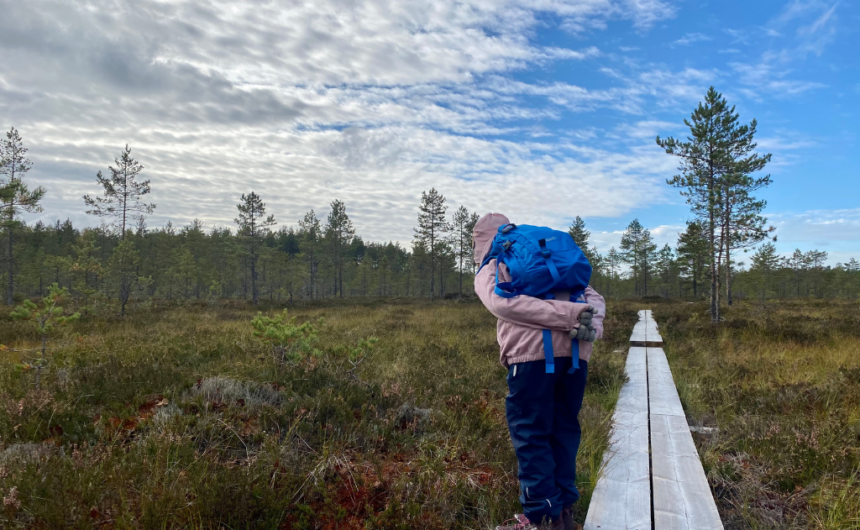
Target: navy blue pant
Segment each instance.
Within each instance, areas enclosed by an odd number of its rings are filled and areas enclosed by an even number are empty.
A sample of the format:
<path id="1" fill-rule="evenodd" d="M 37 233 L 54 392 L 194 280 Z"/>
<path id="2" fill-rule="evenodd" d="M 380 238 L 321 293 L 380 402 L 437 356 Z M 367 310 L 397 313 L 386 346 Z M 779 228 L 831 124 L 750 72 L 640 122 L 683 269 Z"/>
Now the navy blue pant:
<path id="1" fill-rule="evenodd" d="M 570 357 L 556 358 L 555 373 L 547 375 L 544 360 L 516 364 L 509 367 L 507 379 L 509 391 L 506 401 L 506 414 L 511 437 L 519 465 L 520 498 L 526 517 L 535 522 L 559 518 L 563 506 L 575 503 L 579 498 L 576 482 L 576 456 L 580 445 L 581 433 L 578 415 L 582 404 L 587 374 L 587 362 L 580 360 L 578 369 L 572 374 L 567 373 L 572 364 Z"/>

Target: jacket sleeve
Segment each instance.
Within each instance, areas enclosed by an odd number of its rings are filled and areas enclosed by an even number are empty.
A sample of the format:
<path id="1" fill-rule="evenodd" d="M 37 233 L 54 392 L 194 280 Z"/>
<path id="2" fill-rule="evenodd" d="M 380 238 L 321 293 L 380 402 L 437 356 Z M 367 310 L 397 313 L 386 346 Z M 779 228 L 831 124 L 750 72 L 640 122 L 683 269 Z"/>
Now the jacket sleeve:
<path id="1" fill-rule="evenodd" d="M 590 286 L 585 289 L 584 296 L 587 305 L 593 306 L 597 311 L 592 320 L 592 325 L 597 332 L 597 340 L 603 337 L 603 323 L 606 313 L 606 304 L 604 298 L 591 287 Z"/>
<path id="2" fill-rule="evenodd" d="M 569 331 L 579 326 L 578 318 L 580 313 L 586 308 L 587 304 L 574 304 L 557 300 L 543 300 L 538 298 L 521 295 L 510 298 L 501 297 L 495 294 L 495 271 L 496 263 L 494 259 L 483 267 L 476 277 L 474 283 L 476 293 L 487 309 L 498 318 L 514 324 L 539 329 L 549 329 L 563 331 Z"/>

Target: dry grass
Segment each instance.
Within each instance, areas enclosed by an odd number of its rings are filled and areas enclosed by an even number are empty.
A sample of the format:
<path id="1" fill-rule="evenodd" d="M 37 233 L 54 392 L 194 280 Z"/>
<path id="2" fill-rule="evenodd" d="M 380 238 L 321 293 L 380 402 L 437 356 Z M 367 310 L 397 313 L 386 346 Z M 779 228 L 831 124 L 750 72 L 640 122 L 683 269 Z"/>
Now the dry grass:
<path id="1" fill-rule="evenodd" d="M 654 312 L 666 344 L 666 350 L 690 424 L 717 427 L 717 433 L 695 435 L 726 528 L 860 528 L 860 495 L 857 488 L 860 475 L 860 307 L 856 301 L 784 301 L 761 303 L 740 303 L 726 312 L 726 322 L 717 329 L 708 323 L 705 305 L 677 303 L 654 305 Z"/>
<path id="2" fill-rule="evenodd" d="M 296 365 L 280 363 L 251 333 L 252 309 L 241 305 L 175 307 L 137 312 L 123 321 L 86 317 L 59 336 L 40 393 L 33 389 L 33 373 L 14 368 L 38 341 L 25 326 L 0 316 L 0 342 L 11 349 L 0 352 L 0 526 L 11 528 L 222 528 L 348 529 L 399 528 L 486 529 L 517 510 L 516 464 L 504 420 L 505 378 L 498 361 L 494 320 L 478 303 L 391 301 L 314 304 L 291 311 L 300 320 L 325 318 L 318 345 L 323 355 Z M 608 341 L 599 343 L 590 370 L 589 385 L 581 417 L 585 431 L 579 461 L 580 484 L 587 504 L 605 447 L 611 412 L 622 381 L 623 355 L 611 352 L 624 346 L 636 317 L 631 309 L 616 308 L 607 322 Z M 354 374 L 349 371 L 348 348 L 371 335 L 380 338 L 372 357 Z"/>

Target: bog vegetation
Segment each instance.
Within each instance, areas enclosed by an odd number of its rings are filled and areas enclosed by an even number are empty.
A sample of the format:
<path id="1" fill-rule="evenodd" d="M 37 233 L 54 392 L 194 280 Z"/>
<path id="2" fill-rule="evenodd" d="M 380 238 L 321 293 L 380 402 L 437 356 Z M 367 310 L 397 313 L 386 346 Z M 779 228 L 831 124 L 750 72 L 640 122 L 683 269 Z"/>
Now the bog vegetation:
<path id="1" fill-rule="evenodd" d="M 0 316 L 0 453 L 0 525 L 7 528 L 108 527 L 346 529 L 383 528 L 484 528 L 510 516 L 517 508 L 516 465 L 504 417 L 505 376 L 498 360 L 494 320 L 477 302 L 391 300 L 354 303 L 328 302 L 282 311 L 269 307 L 260 315 L 242 303 L 180 305 L 137 311 L 120 321 L 89 314 L 58 329 L 49 345 L 49 363 L 36 390 L 34 369 L 20 365 L 20 358 L 40 347 L 40 336 L 30 323 Z M 607 320 L 610 339 L 598 344 L 581 418 L 585 431 L 579 464 L 580 482 L 587 500 L 602 460 L 612 408 L 623 380 L 623 346 L 636 319 L 635 311 L 618 307 Z"/>
<path id="2" fill-rule="evenodd" d="M 504 417 L 505 378 L 498 361 L 494 319 L 476 302 L 399 300 L 313 302 L 288 310 L 265 306 L 261 315 L 245 304 L 192 302 L 136 311 L 122 320 L 89 314 L 54 330 L 37 390 L 35 368 L 21 361 L 41 353 L 41 335 L 31 323 L 0 315 L 0 490 L 2 526 L 9 528 L 90 527 L 247 527 L 308 529 L 361 528 L 486 528 L 518 510 L 516 468 Z M 610 303 L 604 341 L 597 342 L 581 417 L 584 435 L 578 466 L 583 518 L 599 469 L 614 406 L 621 384 L 628 339 L 639 308 L 652 307 L 661 326 L 675 379 L 726 528 L 856 528 L 860 521 L 860 312 L 857 301 L 738 302 L 724 312 L 725 326 L 711 326 L 707 303 L 651 300 Z"/>

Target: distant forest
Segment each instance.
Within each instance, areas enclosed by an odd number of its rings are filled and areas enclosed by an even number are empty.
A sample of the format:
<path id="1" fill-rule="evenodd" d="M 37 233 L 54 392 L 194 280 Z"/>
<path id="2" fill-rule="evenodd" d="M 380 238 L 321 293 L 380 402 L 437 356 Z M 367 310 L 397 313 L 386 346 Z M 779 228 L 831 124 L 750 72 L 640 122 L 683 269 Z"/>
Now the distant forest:
<path id="1" fill-rule="evenodd" d="M 479 214 L 462 207 L 450 212 L 444 196 L 434 189 L 421 193 L 411 249 L 395 243 L 367 242 L 357 234 L 343 201 L 334 200 L 325 219 L 310 210 L 293 226 L 279 225 L 277 216 L 269 213 L 261 196 L 252 191 L 237 198 L 235 226 L 207 228 L 197 219 L 187 226 L 148 227 L 146 220 L 157 206 L 145 201 L 151 190 L 150 181 L 141 179 L 144 168 L 127 145 L 107 172 L 95 175 L 103 194 L 82 197 L 82 208 L 103 222 L 99 228 L 77 228 L 69 222 L 24 224 L 20 213 L 41 211 L 40 201 L 47 190 L 29 187 L 25 178 L 32 165 L 18 131 L 12 128 L 0 145 L 0 190 L 3 235 L 2 272 L 6 304 L 46 294 L 51 283 L 67 288 L 82 308 L 126 311 L 127 306 L 162 301 L 235 299 L 283 304 L 302 300 L 337 297 L 450 297 L 470 294 L 476 265 L 472 260 L 471 233 Z M 602 252 L 591 244 L 585 222 L 577 216 L 568 231 L 590 259 L 594 270 L 591 284 L 607 298 L 655 297 L 712 298 L 712 312 L 735 298 L 860 297 L 860 264 L 856 259 L 834 266 L 826 265 L 827 252 L 797 250 L 789 258 L 778 255 L 761 212 L 765 202 L 754 200 L 748 191 L 769 183 L 749 179 L 734 185 L 727 175 L 720 181 L 678 176 L 668 183 L 684 188 L 695 215 L 674 246 L 657 247 L 649 231 L 636 220 L 629 223 L 618 247 Z M 680 142 L 657 139 L 668 154 L 679 155 Z M 719 108 L 719 94 L 713 93 L 709 104 Z M 718 197 L 735 197 L 733 205 Z"/>

